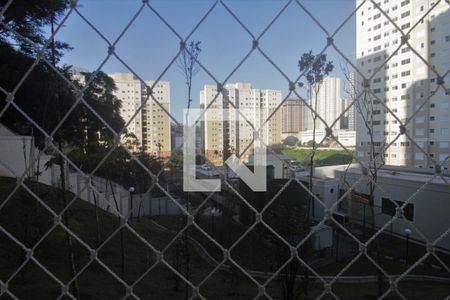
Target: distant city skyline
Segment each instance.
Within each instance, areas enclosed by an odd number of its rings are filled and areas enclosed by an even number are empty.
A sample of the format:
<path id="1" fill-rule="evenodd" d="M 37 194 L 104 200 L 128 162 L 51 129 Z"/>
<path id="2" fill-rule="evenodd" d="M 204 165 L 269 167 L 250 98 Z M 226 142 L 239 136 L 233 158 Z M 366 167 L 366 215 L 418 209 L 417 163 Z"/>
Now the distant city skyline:
<path id="1" fill-rule="evenodd" d="M 142 12 L 115 47 L 115 52 L 134 71 L 144 80 L 156 80 L 179 50 L 179 39 L 145 6 Z M 311 50 L 315 53 L 321 52 L 326 43 L 326 35 L 296 3 L 292 2 L 259 41 L 259 46 L 292 81 L 299 75 L 297 63 L 302 53 Z M 190 39 L 202 41 L 201 62 L 213 75 L 220 82 L 226 78 L 252 48 L 252 38 L 219 3 Z M 108 44 L 98 35 L 77 15 L 73 13 L 55 37 L 59 40 L 69 42 L 74 49 L 65 53 L 60 64 L 67 64 L 95 71 L 107 55 Z M 78 1 L 81 14 L 85 17 L 112 43 L 139 9 L 142 1 L 121 1 Z M 213 5 L 215 1 L 152 1 L 151 4 L 183 38 L 189 34 L 196 24 Z M 288 95 L 288 82 L 262 55 L 259 51 L 255 50 L 228 82 L 250 82 L 254 85 L 282 91 L 283 99 Z M 258 1 L 258 13 L 245 13 L 255 9 L 255 3 L 250 1 L 223 1 L 234 12 L 257 38 L 287 2 L 281 1 Z M 302 3 L 322 24 L 331 34 L 355 8 L 355 1 L 303 1 Z M 181 124 L 182 111 L 187 105 L 186 87 L 181 73 L 175 62 L 160 80 L 169 81 L 171 86 L 171 112 Z M 354 60 L 355 52 L 355 21 L 352 17 L 335 37 L 335 43 L 350 60 Z M 199 107 L 198 93 L 205 84 L 214 84 L 214 80 L 201 69 L 193 81 L 193 107 Z M 131 72 L 116 57 L 110 57 L 101 70 L 106 73 Z M 330 48 L 325 52 L 335 65 L 335 71 L 330 75 L 341 76 L 339 64 L 342 59 L 337 52 Z M 303 38 L 307 37 L 307 44 Z"/>

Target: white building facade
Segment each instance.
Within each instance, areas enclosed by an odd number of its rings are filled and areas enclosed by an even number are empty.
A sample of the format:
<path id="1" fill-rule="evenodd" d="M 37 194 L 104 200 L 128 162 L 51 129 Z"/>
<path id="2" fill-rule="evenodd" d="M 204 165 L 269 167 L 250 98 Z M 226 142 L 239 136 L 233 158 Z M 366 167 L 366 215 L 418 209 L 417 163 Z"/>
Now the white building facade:
<path id="1" fill-rule="evenodd" d="M 337 77 L 326 77 L 322 82 L 317 94 L 315 92 L 315 87 L 312 87 L 312 95 L 309 103 L 313 109 L 315 109 L 319 117 L 316 119 L 315 130 L 313 126 L 313 116 L 310 109 L 305 107 L 304 118 L 304 130 L 299 132 L 298 137 L 302 145 L 314 140 L 317 143 L 333 144 L 337 147 L 341 145 L 331 140 L 325 140 L 327 137 L 326 127 L 330 126 L 334 137 L 338 139 L 341 144 L 346 147 L 354 147 L 356 142 L 355 134 L 355 109 L 353 105 L 346 111 L 347 107 L 352 103 L 350 94 L 348 98 L 341 98 L 341 79 Z"/>
<path id="2" fill-rule="evenodd" d="M 324 131 L 328 125 L 331 126 L 335 120 L 339 117 L 342 111 L 341 90 L 341 79 L 337 77 L 325 77 L 321 83 L 317 95 L 315 93 L 315 87 L 312 87 L 312 90 L 310 102 L 311 107 L 316 110 L 317 114 L 326 122 L 326 126 L 319 118 L 316 121 L 316 130 L 320 131 Z M 313 118 L 310 110 L 306 109 L 307 120 L 305 130 L 313 130 Z M 332 129 L 340 130 L 340 121 L 338 121 Z"/>
<path id="3" fill-rule="evenodd" d="M 441 81 L 436 73 L 443 75 L 450 69 L 450 6 L 445 2 L 438 3 L 428 15 L 424 16 L 436 1 L 428 0 L 411 0 L 395 1 L 379 1 L 380 6 L 405 34 L 414 27 L 409 34 L 408 42 L 414 51 L 406 44 L 402 45 L 402 33 L 372 3 L 366 2 L 357 12 L 357 67 L 366 78 L 371 78 L 370 87 L 372 94 L 362 101 L 369 103 L 371 113 L 368 114 L 373 131 L 374 145 L 372 145 L 362 114 L 357 111 L 357 154 L 360 159 L 367 160 L 372 146 L 376 147 L 379 156 L 385 164 L 413 166 L 423 168 L 434 168 L 434 161 L 441 163 L 446 159 L 450 151 L 449 145 L 450 137 L 450 112 L 449 97 L 442 88 L 437 89 Z M 400 135 L 400 121 L 406 125 L 406 132 L 417 144 L 421 150 L 404 134 Z M 359 75 L 356 81 L 357 88 L 361 89 L 363 80 Z M 386 151 L 382 149 L 392 142 L 392 144 Z M 357 0 L 355 5 L 360 5 L 362 1 Z M 449 76 L 442 80 L 449 82 Z M 430 67 L 434 67 L 436 72 L 432 71 Z M 422 59 L 413 52 L 419 53 Z M 429 152 L 430 158 L 425 154 Z M 398 53 L 394 54 L 399 47 Z"/>

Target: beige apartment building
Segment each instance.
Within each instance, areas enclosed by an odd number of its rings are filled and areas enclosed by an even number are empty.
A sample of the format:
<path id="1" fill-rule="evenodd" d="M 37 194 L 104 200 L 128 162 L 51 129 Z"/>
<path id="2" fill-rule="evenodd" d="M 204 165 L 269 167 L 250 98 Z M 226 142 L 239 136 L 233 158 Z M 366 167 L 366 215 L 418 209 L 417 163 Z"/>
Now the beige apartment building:
<path id="1" fill-rule="evenodd" d="M 146 152 L 157 157 L 166 158 L 170 157 L 171 151 L 171 134 L 170 119 L 167 113 L 150 97 L 140 111 L 138 111 L 144 101 L 147 97 L 146 85 L 152 87 L 155 81 L 145 81 L 145 85 L 138 79 L 132 73 L 113 73 L 108 75 L 114 80 L 117 88 L 114 93 L 117 98 L 121 100 L 122 104 L 120 113 L 122 117 L 127 125 L 127 132 L 135 135 L 137 139 L 137 145 L 132 143 L 132 139 L 124 137 L 124 141 L 128 144 L 129 150 L 136 151 L 141 147 Z M 167 112 L 170 112 L 170 84 L 166 81 L 158 81 L 153 90 L 153 96 Z"/>
<path id="2" fill-rule="evenodd" d="M 444 1 L 439 2 L 428 15 L 427 13 L 437 2 L 432 0 L 385 0 L 377 2 L 383 11 L 387 13 L 398 26 L 394 26 L 373 3 L 365 2 L 357 12 L 356 24 L 357 38 L 357 67 L 366 78 L 372 77 L 370 84 L 372 94 L 365 101 L 373 106 L 371 114 L 363 113 L 370 117 L 374 140 L 372 146 L 361 112 L 357 112 L 357 156 L 363 160 L 368 160 L 373 146 L 381 161 L 388 165 L 397 165 L 414 166 L 420 168 L 434 168 L 434 162 L 443 163 L 450 153 L 450 111 L 449 96 L 440 85 L 441 81 L 437 74 L 444 76 L 450 68 L 450 6 Z M 412 28 L 408 36 L 408 42 L 413 49 L 406 44 L 402 45 L 402 37 L 399 28 L 406 34 Z M 411 138 L 410 140 L 405 134 L 399 135 L 401 130 L 399 121 L 406 124 L 406 132 Z M 362 77 L 357 75 L 357 89 L 362 88 Z M 448 76 L 442 79 L 448 88 Z M 383 150 L 388 144 L 393 144 L 385 151 Z M 362 1 L 357 0 L 355 5 L 360 5 Z M 393 54 L 397 48 L 400 48 L 397 54 Z M 421 57 L 416 56 L 415 50 Z M 444 167 L 448 167 L 448 161 Z M 389 61 L 384 63 L 391 56 Z"/>
<path id="3" fill-rule="evenodd" d="M 308 110 L 303 102 L 299 99 L 287 99 L 283 104 L 281 108 L 282 114 L 282 132 L 283 138 L 291 135 L 297 137 L 299 132 L 304 130 L 305 110 Z"/>
<path id="4" fill-rule="evenodd" d="M 280 104 L 282 100 L 281 90 L 257 89 L 252 87 L 250 83 L 234 83 L 225 85 L 221 93 L 217 96 L 218 91 L 216 85 L 205 85 L 203 90 L 200 93 L 200 107 L 203 108 L 210 106 L 211 109 L 205 112 L 202 124 L 203 150 L 209 160 L 219 163 L 224 160 L 224 149 L 228 149 L 230 154 L 241 155 L 241 160 L 246 161 L 251 153 L 253 148 L 251 144 L 254 136 L 254 132 L 252 125 L 257 129 L 261 128 L 264 143 L 268 146 L 281 143 L 281 109 L 278 109 L 270 118 L 267 123 L 265 121 L 275 110 Z M 223 110 L 223 108 L 228 108 L 228 110 Z M 223 145 L 229 145 L 227 148 Z M 212 105 L 211 103 L 216 98 Z"/>

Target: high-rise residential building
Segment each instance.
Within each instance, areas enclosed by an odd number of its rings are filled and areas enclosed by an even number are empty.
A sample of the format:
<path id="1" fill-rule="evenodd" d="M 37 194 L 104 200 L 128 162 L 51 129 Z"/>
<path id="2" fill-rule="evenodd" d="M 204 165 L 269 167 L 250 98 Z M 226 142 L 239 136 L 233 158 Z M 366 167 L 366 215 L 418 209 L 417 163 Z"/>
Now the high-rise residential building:
<path id="1" fill-rule="evenodd" d="M 352 103 L 353 98 L 347 98 L 347 97 L 341 99 L 341 107 L 342 105 L 341 111 L 343 112 L 345 111 L 344 115 L 341 117 L 340 121 L 340 129 L 342 130 L 355 131 L 355 124 L 356 126 L 355 120 L 356 122 L 355 115 L 355 105 L 351 105 Z"/>
<path id="2" fill-rule="evenodd" d="M 341 80 L 337 77 L 326 77 L 320 84 L 320 88 L 318 85 L 312 86 L 310 95 L 309 104 L 317 113 L 318 117 L 315 121 L 315 128 L 314 125 L 313 113 L 309 108 L 305 107 L 304 120 L 305 118 L 303 131 L 299 132 L 299 141 L 305 144 L 313 140 L 317 143 L 321 142 L 326 136 L 326 127 L 331 126 L 340 115 L 342 111 L 341 88 Z M 336 136 L 341 128 L 341 119 L 339 119 L 332 128 L 335 136 Z M 326 121 L 325 125 L 322 120 Z M 317 89 L 318 91 L 316 96 Z"/>
<path id="3" fill-rule="evenodd" d="M 202 127 L 203 131 L 203 145 L 205 153 L 209 160 L 214 161 L 223 161 L 225 145 L 228 145 L 228 153 L 239 155 L 245 161 L 251 153 L 251 143 L 254 137 L 254 131 L 249 122 L 258 130 L 262 126 L 262 133 L 264 143 L 268 146 L 281 143 L 281 109 L 271 115 L 280 104 L 282 99 L 281 90 L 257 89 L 253 88 L 250 83 L 235 83 L 233 84 L 226 84 L 223 88 L 222 92 L 217 95 L 218 91 L 216 85 L 205 85 L 203 89 L 200 93 L 200 107 L 203 108 L 210 106 L 211 110 L 206 110 Z M 222 108 L 228 108 L 228 110 L 222 112 Z M 271 116 L 267 123 L 264 121 Z M 214 98 L 215 100 L 211 105 Z"/>
<path id="4" fill-rule="evenodd" d="M 321 85 L 318 91 L 317 98 L 315 94 L 316 89 L 314 86 L 312 87 L 311 100 L 310 99 L 311 106 L 317 113 L 330 127 L 336 119 L 340 116 L 342 106 L 341 103 L 341 82 L 340 78 L 336 77 L 325 77 L 320 84 Z M 316 121 L 316 131 L 323 131 L 326 129 L 326 125 L 318 118 Z M 306 114 L 309 115 L 307 125 L 307 130 L 313 130 L 313 121 L 311 111 Z M 340 122 L 338 121 L 332 129 L 340 130 Z"/>
<path id="5" fill-rule="evenodd" d="M 299 132 L 303 130 L 304 115 L 305 109 L 305 104 L 299 99 L 287 99 L 283 104 L 281 108 L 282 114 L 281 118 L 282 120 L 282 135 L 287 136 L 292 135 L 297 136 Z"/>
<path id="6" fill-rule="evenodd" d="M 405 0 L 399 1 L 385 0 L 377 3 L 399 27 L 394 26 L 373 3 L 367 2 L 357 11 L 357 67 L 370 82 L 364 82 L 365 88 L 369 87 L 372 93 L 359 101 L 362 111 L 357 111 L 357 154 L 360 159 L 367 160 L 373 146 L 387 165 L 405 165 L 426 168 L 434 168 L 433 160 L 441 163 L 449 155 L 450 129 L 450 112 L 449 97 L 441 87 L 442 81 L 438 74 L 443 76 L 450 68 L 450 7 L 444 0 L 435 6 L 436 0 Z M 359 91 L 363 89 L 363 81 L 360 74 L 355 81 Z M 371 125 L 373 142 L 365 124 Z M 399 29 L 408 34 L 407 39 L 403 36 Z M 399 121 L 406 124 L 405 128 L 399 126 Z M 356 0 L 357 7 L 363 0 Z M 416 147 L 415 143 L 423 149 L 423 151 Z M 386 151 L 382 149 L 391 144 Z M 431 160 L 424 154 L 429 153 Z M 400 134 L 404 129 L 407 134 Z M 406 39 L 414 51 L 406 43 Z"/>
<path id="7" fill-rule="evenodd" d="M 355 116 L 356 109 L 356 105 L 352 102 L 357 98 L 356 81 L 356 77 L 355 72 L 350 72 L 345 75 L 343 85 L 344 96 L 341 101 L 341 105 L 342 107 L 340 111 L 344 113 L 341 119 L 341 129 L 349 131 L 356 131 L 356 114 Z"/>
<path id="8" fill-rule="evenodd" d="M 150 87 L 154 85 L 154 81 L 145 81 L 145 84 L 138 79 L 131 73 L 114 73 L 108 74 L 114 81 L 117 89 L 114 91 L 114 95 L 123 103 L 120 112 L 121 116 L 127 125 L 127 132 L 135 135 L 137 139 L 137 145 L 130 143 L 130 139 L 124 137 L 124 141 L 129 143 L 129 149 L 135 151 L 141 147 L 147 153 L 163 158 L 169 157 L 171 153 L 171 130 L 170 119 L 168 115 L 163 109 L 170 113 L 170 84 L 166 81 L 158 81 L 153 90 L 153 97 L 161 104 L 162 108 L 148 95 L 146 85 Z M 149 98 L 140 111 L 138 111 L 141 106 L 147 98 Z"/>

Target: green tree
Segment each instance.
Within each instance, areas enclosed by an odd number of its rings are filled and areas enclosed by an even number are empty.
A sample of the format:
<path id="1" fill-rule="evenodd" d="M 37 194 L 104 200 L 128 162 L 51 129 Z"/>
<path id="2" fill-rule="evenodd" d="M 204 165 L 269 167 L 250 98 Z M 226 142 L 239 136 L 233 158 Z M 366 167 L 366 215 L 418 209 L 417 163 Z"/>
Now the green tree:
<path id="1" fill-rule="evenodd" d="M 33 56 L 37 54 L 39 47 L 43 46 L 46 40 L 45 29 L 51 26 L 52 22 L 56 22 L 61 19 L 70 2 L 69 0 L 16 0 L 11 2 L 3 16 L 3 23 L 8 27 L 0 26 L 0 44 L 8 46 L 15 49 L 19 52 Z M 56 52 L 52 52 L 52 48 L 46 48 L 44 53 L 50 59 L 53 54 L 57 60 L 61 57 L 64 50 L 70 49 L 69 45 L 63 42 L 55 41 L 54 44 Z M 12 29 L 23 37 L 34 43 L 34 46 L 11 31 L 7 29 Z M 4 7 L 10 1 L 6 0 L 0 0 L 0 7 Z"/>
<path id="2" fill-rule="evenodd" d="M 297 137 L 293 136 L 290 136 L 286 137 L 283 141 L 283 145 L 291 146 L 295 146 L 298 142 L 299 141 Z"/>
<path id="3" fill-rule="evenodd" d="M 317 148 L 317 144 L 315 141 L 316 125 L 318 117 L 317 111 L 318 103 L 318 95 L 322 86 L 323 80 L 334 68 L 333 62 L 327 60 L 326 54 L 321 54 L 317 56 L 312 53 L 312 51 L 310 51 L 301 55 L 301 58 L 298 63 L 300 73 L 305 72 L 306 83 L 308 86 L 309 95 L 312 102 L 312 95 L 314 95 L 313 111 L 311 111 L 313 123 L 313 129 L 312 152 L 310 156 L 310 174 L 309 187 L 312 191 L 313 184 L 314 158 Z M 305 83 L 301 82 L 298 84 L 302 87 Z M 308 211 L 311 205 L 309 202 Z M 310 203 L 313 199 L 311 196 Z"/>
<path id="4" fill-rule="evenodd" d="M 62 80 L 50 67 L 41 61 L 37 64 L 17 91 L 15 90 L 17 85 L 33 64 L 45 41 L 42 28 L 51 24 L 51 33 L 54 34 L 54 24 L 62 15 L 67 5 L 65 1 L 19 1 L 10 4 L 4 15 L 5 26 L 0 31 L 0 80 L 5 91 L 14 91 L 13 97 L 14 103 L 47 132 L 52 132 L 62 119 L 63 104 L 70 105 L 70 101 L 61 101 L 67 98 L 73 99 L 74 95 L 69 86 L 61 84 Z M 42 144 L 43 135 L 34 124 L 22 116 L 17 109 L 10 108 L 4 116 L 3 121 L 8 126 L 19 133 L 33 134 L 37 142 Z M 69 48 L 66 44 L 56 42 L 52 38 L 51 47 L 44 49 L 43 53 L 51 62 L 55 68 L 62 50 Z M 66 207 L 65 174 L 65 162 L 61 155 L 57 155 L 60 168 L 60 187 L 59 192 L 60 208 Z M 72 237 L 66 232 L 67 250 L 71 277 L 75 276 L 76 270 Z M 54 133 L 54 142 L 61 152 L 64 138 L 69 122 L 64 122 L 64 126 Z M 70 211 L 66 210 L 61 219 L 69 229 Z M 73 296 L 78 297 L 78 290 L 77 279 L 71 284 Z M 47 110 L 51 102 L 54 116 L 47 116 Z M 1 100 L 0 109 L 3 110 L 8 104 Z M 21 35 L 16 35 L 8 29 L 12 29 Z M 7 4 L 4 0 L 0 2 L 2 7 Z M 6 97 L 3 93 L 2 98 Z"/>
<path id="5" fill-rule="evenodd" d="M 74 81 L 74 86 L 65 81 L 72 78 L 69 67 L 61 67 L 57 65 L 64 51 L 70 48 L 67 44 L 57 41 L 52 38 L 44 50 L 40 50 L 47 43 L 44 32 L 50 26 L 52 36 L 56 27 L 67 7 L 70 1 L 62 0 L 17 0 L 12 2 L 0 0 L 0 6 L 8 5 L 3 21 L 7 25 L 0 28 L 0 78 L 1 86 L 5 91 L 14 92 L 13 97 L 14 104 L 20 109 L 15 109 L 6 102 L 6 95 L 1 92 L 0 111 L 8 108 L 2 116 L 2 122 L 19 134 L 33 135 L 37 146 L 41 149 L 52 150 L 46 142 L 45 133 L 52 133 L 54 149 L 66 154 L 74 149 L 85 155 L 103 144 L 112 144 L 113 135 L 103 123 L 91 113 L 86 106 L 80 103 L 75 105 L 78 95 L 75 87 L 81 87 L 80 83 Z M 119 114 L 120 102 L 113 95 L 114 83 L 106 74 L 100 72 L 86 89 L 83 95 L 84 99 L 114 130 L 118 131 L 124 126 Z M 66 161 L 62 155 L 57 154 L 53 162 L 60 166 L 60 183 L 59 204 L 61 208 L 67 206 L 66 191 Z M 71 276 L 76 274 L 72 237 L 68 233 L 66 236 Z M 65 224 L 69 227 L 70 209 L 67 209 L 62 217 Z M 77 280 L 72 283 L 72 294 L 78 298 Z M 50 64 L 46 63 L 42 60 L 35 62 L 41 51 Z M 12 29 L 21 35 L 17 35 L 7 29 Z M 56 73 L 52 68 L 56 68 L 62 75 Z M 84 74 L 87 78 L 92 74 Z M 26 113 L 27 118 L 20 112 Z M 33 65 L 32 72 L 28 72 Z M 25 81 L 21 81 L 26 76 Z M 15 87 L 20 83 L 20 87 Z"/>
<path id="6" fill-rule="evenodd" d="M 314 111 L 311 111 L 313 127 L 312 152 L 309 158 L 309 166 L 310 170 L 309 179 L 309 188 L 312 192 L 313 186 L 314 158 L 317 148 L 317 144 L 315 140 L 316 134 L 316 127 L 318 116 L 317 112 L 318 102 L 318 95 L 324 79 L 334 68 L 333 62 L 327 60 L 326 54 L 315 55 L 310 51 L 303 54 L 298 62 L 299 71 L 305 74 L 306 82 L 301 82 L 300 81 L 299 86 L 303 87 L 305 83 L 307 84 L 309 94 L 312 104 Z M 308 213 L 304 221 L 309 227 L 310 222 L 311 206 L 314 199 L 312 195 L 310 195 L 307 207 Z M 308 277 L 307 272 L 305 271 L 306 284 L 305 285 L 305 292 L 307 295 Z M 311 248 L 311 244 L 309 243 L 305 246 Z"/>
<path id="7" fill-rule="evenodd" d="M 187 88 L 187 111 L 185 117 L 186 118 L 185 122 L 188 122 L 189 118 L 189 111 L 192 100 L 191 98 L 192 84 L 193 78 L 199 71 L 199 66 L 198 61 L 201 51 L 201 41 L 194 41 L 189 42 L 182 51 L 179 58 L 177 62 L 180 70 L 184 77 Z M 189 233 L 189 229 L 186 229 L 183 235 L 185 248 L 184 254 L 185 262 L 185 273 L 184 275 L 189 281 L 190 277 L 190 257 L 188 249 Z M 189 294 L 190 288 L 186 282 L 185 289 L 185 299 L 187 300 L 189 298 Z M 190 212 L 189 195 L 190 194 L 186 194 L 186 208 L 188 212 Z M 175 286 L 176 289 L 178 285 L 177 281 L 179 280 L 177 275 L 175 278 L 176 281 Z M 184 222 L 180 220 L 180 226 L 182 226 Z M 187 222 L 187 216 L 185 219 Z"/>

